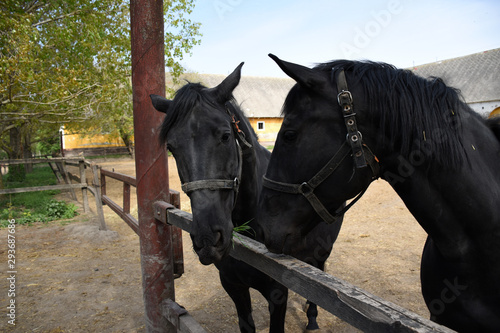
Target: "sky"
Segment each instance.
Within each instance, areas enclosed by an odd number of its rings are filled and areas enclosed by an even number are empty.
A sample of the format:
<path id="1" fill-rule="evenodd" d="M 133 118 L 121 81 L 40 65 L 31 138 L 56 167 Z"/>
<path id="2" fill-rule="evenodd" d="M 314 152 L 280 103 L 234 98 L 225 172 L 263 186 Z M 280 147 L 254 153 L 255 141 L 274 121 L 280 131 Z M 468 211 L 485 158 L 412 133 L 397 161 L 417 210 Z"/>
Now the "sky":
<path id="1" fill-rule="evenodd" d="M 201 24 L 201 45 L 193 47 L 192 56 L 186 55 L 181 62 L 188 71 L 209 74 L 230 74 L 241 61 L 246 62 L 241 73 L 245 76 L 287 77 L 267 55 L 272 52 L 281 59 L 311 67 L 318 63 L 339 59 L 382 61 L 403 68 L 454 58 L 493 49 L 500 48 L 500 0 L 467 1 L 463 0 L 282 0 L 198 0 L 190 19 Z"/>

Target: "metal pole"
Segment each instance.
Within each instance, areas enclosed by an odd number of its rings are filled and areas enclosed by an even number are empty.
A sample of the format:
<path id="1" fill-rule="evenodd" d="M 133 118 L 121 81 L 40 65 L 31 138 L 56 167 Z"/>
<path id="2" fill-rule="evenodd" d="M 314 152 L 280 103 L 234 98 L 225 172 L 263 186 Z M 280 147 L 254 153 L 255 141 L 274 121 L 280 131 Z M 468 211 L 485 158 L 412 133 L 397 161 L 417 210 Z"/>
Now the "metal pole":
<path id="1" fill-rule="evenodd" d="M 166 152 L 158 143 L 158 128 L 164 116 L 153 109 L 149 96 L 151 94 L 165 95 L 164 39 L 163 0 L 130 0 L 131 17 L 132 71 L 135 155 L 141 260 L 146 327 L 146 332 L 172 332 L 176 329 L 166 320 L 162 318 L 161 301 L 168 298 L 175 300 L 170 227 L 156 221 L 153 210 L 153 203 L 159 200 L 168 201 L 169 197 L 168 168 Z"/>

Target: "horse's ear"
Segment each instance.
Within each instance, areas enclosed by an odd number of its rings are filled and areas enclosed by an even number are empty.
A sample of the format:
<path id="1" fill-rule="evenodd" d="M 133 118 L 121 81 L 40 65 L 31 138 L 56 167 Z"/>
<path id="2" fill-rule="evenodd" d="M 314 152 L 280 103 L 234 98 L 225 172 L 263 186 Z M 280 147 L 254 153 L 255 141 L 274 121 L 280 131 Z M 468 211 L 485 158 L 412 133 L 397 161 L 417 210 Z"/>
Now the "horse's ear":
<path id="1" fill-rule="evenodd" d="M 284 61 L 280 59 L 276 56 L 270 53 L 269 55 L 287 75 L 293 79 L 299 84 L 305 88 L 313 90 L 320 90 L 330 83 L 328 81 L 324 76 L 313 70 L 307 67 L 292 63 Z"/>
<path id="2" fill-rule="evenodd" d="M 167 112 L 169 108 L 172 103 L 172 101 L 165 98 L 161 96 L 152 94 L 151 93 L 150 97 L 153 105 L 156 110 L 160 112 L 167 113 Z"/>
<path id="3" fill-rule="evenodd" d="M 234 90 L 238 85 L 241 77 L 241 69 L 244 63 L 243 61 L 232 73 L 228 76 L 217 86 L 208 90 L 214 94 L 217 101 L 222 104 L 226 102 L 232 98 L 232 94 Z"/>

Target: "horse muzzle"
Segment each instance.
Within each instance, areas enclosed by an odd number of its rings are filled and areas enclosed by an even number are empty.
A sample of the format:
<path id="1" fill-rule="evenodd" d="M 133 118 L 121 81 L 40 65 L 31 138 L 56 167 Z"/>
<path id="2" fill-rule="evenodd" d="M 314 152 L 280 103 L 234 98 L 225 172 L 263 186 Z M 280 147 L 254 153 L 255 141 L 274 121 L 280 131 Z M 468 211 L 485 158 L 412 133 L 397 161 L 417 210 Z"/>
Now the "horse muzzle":
<path id="1" fill-rule="evenodd" d="M 216 232 L 214 238 L 204 238 L 201 242 L 197 242 L 192 235 L 193 247 L 199 258 L 200 262 L 204 265 L 217 264 L 229 254 L 230 246 L 230 242 L 225 241 L 226 237 L 223 236 L 221 232 Z"/>

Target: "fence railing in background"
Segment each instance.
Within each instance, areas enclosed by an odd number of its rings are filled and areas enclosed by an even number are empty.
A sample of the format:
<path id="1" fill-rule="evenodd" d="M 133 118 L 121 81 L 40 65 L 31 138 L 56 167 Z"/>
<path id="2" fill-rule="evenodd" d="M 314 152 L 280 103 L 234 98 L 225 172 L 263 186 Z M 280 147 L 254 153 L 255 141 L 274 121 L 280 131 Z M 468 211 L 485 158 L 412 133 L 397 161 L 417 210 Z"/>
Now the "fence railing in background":
<path id="1" fill-rule="evenodd" d="M 70 190 L 72 194 L 72 198 L 76 201 L 75 189 L 82 189 L 82 193 L 86 193 L 86 189 L 87 185 L 86 182 L 80 182 L 80 184 L 71 184 L 71 180 L 68 174 L 66 166 L 67 163 L 71 163 L 77 165 L 77 166 L 81 164 L 84 169 L 84 159 L 47 158 L 45 159 L 29 159 L 7 160 L 1 160 L 0 163 L 3 168 L 7 168 L 11 165 L 30 164 L 35 164 L 48 163 L 55 175 L 59 183 L 65 183 L 63 184 L 29 187 L 5 189 L 0 189 L 0 194 L 8 194 L 32 192 L 48 190 Z M 86 213 L 88 210 L 88 205 L 83 207 Z"/>
<path id="2" fill-rule="evenodd" d="M 139 231 L 139 223 L 137 219 L 130 214 L 130 186 L 136 187 L 136 180 L 135 178 L 121 173 L 115 172 L 100 168 L 100 177 L 101 201 L 105 204 L 123 219 L 132 229 L 137 235 Z M 116 203 L 107 195 L 106 188 L 106 177 L 108 177 L 123 182 L 123 208 Z"/>
<path id="3" fill-rule="evenodd" d="M 10 194 L 51 190 L 71 190 L 71 195 L 73 200 L 77 200 L 75 189 L 81 189 L 82 193 L 82 203 L 85 214 L 90 211 L 88 196 L 88 192 L 91 192 L 94 196 L 96 204 L 96 212 L 100 226 L 100 230 L 107 230 L 104 218 L 102 207 L 102 199 L 101 199 L 97 165 L 93 164 L 81 157 L 79 158 L 53 158 L 31 159 L 9 160 L 0 160 L 1 167 L 6 170 L 10 165 L 29 164 L 35 164 L 48 163 L 55 176 L 59 183 L 64 183 L 64 184 L 5 189 L 0 189 L 0 194 Z M 89 184 L 86 175 L 86 168 L 90 168 L 93 174 L 93 180 L 92 185 Z M 73 166 L 78 168 L 78 173 L 74 174 L 68 170 L 67 166 Z M 72 184 L 73 180 L 77 184 Z"/>
<path id="4" fill-rule="evenodd" d="M 139 235 L 139 223 L 137 219 L 130 214 L 130 204 L 131 186 L 136 187 L 136 178 L 125 174 L 100 168 L 100 179 L 101 201 L 105 204 L 126 222 L 135 233 Z M 174 228 L 172 231 L 173 257 L 174 263 L 174 275 L 176 278 L 181 276 L 184 272 L 183 257 L 182 234 L 182 230 L 178 228 Z M 106 177 L 117 180 L 123 183 L 123 207 L 118 204 L 107 195 Z M 180 192 L 173 190 L 169 190 L 169 200 L 175 208 L 180 209 Z"/>

